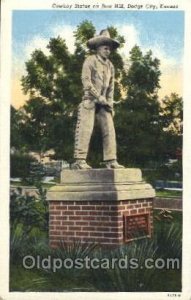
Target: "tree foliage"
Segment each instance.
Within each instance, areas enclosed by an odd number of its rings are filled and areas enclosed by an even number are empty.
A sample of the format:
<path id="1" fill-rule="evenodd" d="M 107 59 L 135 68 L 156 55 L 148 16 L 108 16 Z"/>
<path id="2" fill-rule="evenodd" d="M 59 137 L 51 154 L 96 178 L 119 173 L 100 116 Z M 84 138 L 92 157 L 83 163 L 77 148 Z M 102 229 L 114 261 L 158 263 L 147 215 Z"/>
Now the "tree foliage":
<path id="1" fill-rule="evenodd" d="M 40 186 L 37 192 L 37 196 L 27 195 L 23 195 L 21 187 L 15 191 L 11 193 L 10 204 L 10 215 L 11 225 L 10 223 L 11 234 L 13 234 L 18 227 L 23 231 L 26 237 L 35 229 L 44 232 L 48 233 L 48 221 L 49 217 L 48 208 L 48 203 L 46 200 L 46 191 Z"/>
<path id="2" fill-rule="evenodd" d="M 158 100 L 157 91 L 159 87 L 160 72 L 159 65 L 159 59 L 153 58 L 151 50 L 144 55 L 139 47 L 135 46 L 130 53 L 130 66 L 127 74 L 123 78 L 123 83 L 127 88 L 127 97 L 121 104 L 117 111 L 117 126 L 119 149 L 119 155 L 123 158 L 124 162 L 127 162 L 131 165 L 135 164 L 144 166 L 146 164 L 150 161 L 161 160 L 163 153 L 161 148 L 163 136 L 163 132 L 159 113 L 160 109 L 160 105 Z"/>
<path id="3" fill-rule="evenodd" d="M 16 136 L 20 142 L 12 135 L 12 143 L 17 147 L 21 146 L 32 151 L 43 152 L 49 149 L 55 149 L 55 158 L 71 161 L 73 157 L 74 131 L 76 122 L 76 114 L 78 105 L 81 101 L 82 95 L 81 70 L 85 57 L 94 52 L 88 49 L 86 45 L 88 40 L 95 34 L 96 30 L 92 23 L 86 20 L 78 25 L 74 33 L 75 39 L 75 48 L 74 53 L 70 52 L 63 37 L 51 38 L 47 46 L 50 54 L 46 55 L 39 49 L 35 49 L 26 63 L 26 75 L 22 77 L 23 91 L 28 95 L 29 99 L 19 112 L 13 109 L 12 117 L 13 123 L 11 132 L 16 132 Z M 163 130 L 173 124 L 176 128 L 175 119 L 182 119 L 181 99 L 178 95 L 174 94 L 164 99 L 164 107 L 161 107 L 157 92 L 160 87 L 160 61 L 154 57 L 151 50 L 144 55 L 137 44 L 130 52 L 129 69 L 125 68 L 123 59 L 118 50 L 112 52 L 110 58 L 115 68 L 115 101 L 123 99 L 116 109 L 115 125 L 117 133 L 119 158 L 124 164 L 144 166 L 150 162 L 156 161 L 160 162 L 168 158 L 173 149 L 169 151 L 168 142 L 173 139 L 173 145 L 177 148 L 177 136 L 180 132 Z M 96 164 L 101 158 L 101 150 L 100 135 L 95 127 L 94 137 L 91 144 L 90 161 Z M 122 48 L 125 41 L 122 35 L 121 37 L 116 28 L 112 26 L 108 28 L 112 38 L 119 40 Z M 124 99 L 124 89 L 127 93 Z"/>
<path id="4" fill-rule="evenodd" d="M 173 134 L 178 135 L 182 135 L 183 131 L 183 103 L 182 99 L 179 95 L 175 93 L 171 93 L 171 95 L 169 96 L 164 97 L 163 101 L 162 99 L 162 104 L 161 113 L 163 117 L 163 121 L 164 123 L 163 125 L 166 130 L 171 132 Z"/>

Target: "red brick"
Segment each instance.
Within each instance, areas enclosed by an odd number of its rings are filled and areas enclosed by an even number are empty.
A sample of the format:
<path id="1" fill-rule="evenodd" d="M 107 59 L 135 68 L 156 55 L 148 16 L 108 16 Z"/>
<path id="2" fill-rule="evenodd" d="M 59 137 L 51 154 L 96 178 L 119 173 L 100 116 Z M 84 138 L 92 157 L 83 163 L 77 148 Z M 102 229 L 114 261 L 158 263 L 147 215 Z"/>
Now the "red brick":
<path id="1" fill-rule="evenodd" d="M 123 215 L 130 215 L 130 210 L 125 210 L 123 213 Z"/>
<path id="2" fill-rule="evenodd" d="M 84 231 L 82 232 L 76 232 L 76 236 L 82 237 L 86 237 L 89 236 L 89 232 Z"/>
<path id="3" fill-rule="evenodd" d="M 49 232 L 50 235 L 61 235 L 61 231 L 51 230 Z"/>
<path id="4" fill-rule="evenodd" d="M 96 221 L 106 222 L 110 222 L 110 217 L 108 216 L 97 216 L 96 219 Z M 91 216 L 91 218 L 92 218 L 92 217 Z M 95 218 L 94 217 L 94 219 L 95 219 Z"/>
<path id="5" fill-rule="evenodd" d="M 69 216 L 69 220 L 74 220 L 78 221 L 82 219 L 81 218 L 80 216 Z"/>
<path id="6" fill-rule="evenodd" d="M 70 231 L 75 230 L 73 231 L 78 230 L 80 231 L 82 229 L 78 226 L 69 226 L 69 230 L 72 230 Z"/>
<path id="7" fill-rule="evenodd" d="M 91 226 L 98 226 L 102 225 L 102 222 L 93 221 L 89 223 Z"/>
<path id="8" fill-rule="evenodd" d="M 96 230 L 102 232 L 109 232 L 110 230 L 110 228 L 106 226 L 107 227 L 96 227 Z"/>
<path id="9" fill-rule="evenodd" d="M 102 212 L 100 211 L 90 211 L 89 214 L 92 215 L 101 215 Z"/>
<path id="10" fill-rule="evenodd" d="M 73 202 L 69 201 L 55 202 L 51 206 L 50 215 L 50 242 L 57 244 L 59 247 L 59 242 L 62 238 L 68 243 L 77 239 L 83 243 L 90 243 L 88 242 L 100 243 L 106 246 L 115 246 L 123 243 L 123 214 L 127 215 L 131 213 L 133 215 L 144 213 L 145 211 L 150 212 L 152 211 L 152 202 L 145 199 L 129 200 L 116 202 L 112 201 L 94 201 L 93 206 L 91 201 L 83 201 Z M 145 222 L 142 220 L 137 220 L 139 226 L 145 226 Z M 150 230 L 153 230 L 152 214 L 150 220 Z M 58 214 L 54 215 L 54 211 L 62 212 L 62 215 Z M 70 207 L 68 208 L 66 204 Z M 51 234 L 53 232 L 55 235 Z"/>
<path id="11" fill-rule="evenodd" d="M 129 205 L 128 204 L 127 209 L 132 209 L 136 207 L 133 205 Z"/>
<path id="12" fill-rule="evenodd" d="M 67 210 L 67 206 L 64 207 L 60 205 L 56 205 L 55 208 L 57 210 Z"/>
<path id="13" fill-rule="evenodd" d="M 113 222 L 117 222 L 122 220 L 122 216 L 121 215 L 119 216 L 113 216 L 109 219 L 112 220 Z M 125 211 L 125 213 L 126 213 L 126 212 Z"/>
<path id="14" fill-rule="evenodd" d="M 121 214 L 121 212 L 115 211 L 117 212 L 113 211 L 108 211 L 110 212 L 103 212 L 103 215 L 106 216 L 113 216 L 111 217 L 116 216 L 116 217 Z"/>
<path id="15" fill-rule="evenodd" d="M 110 209 L 109 206 L 102 205 L 98 205 L 94 208 L 99 211 L 101 210 L 102 211 L 108 211 Z"/>
<path id="16" fill-rule="evenodd" d="M 124 228 L 122 227 L 118 228 L 120 227 L 110 227 L 110 232 L 118 232 L 122 229 Z"/>
<path id="17" fill-rule="evenodd" d="M 68 231 L 68 227 L 66 226 L 62 226 L 62 234 L 65 234 L 66 231 Z"/>
<path id="18" fill-rule="evenodd" d="M 84 226 L 87 225 L 85 226 L 89 225 L 89 222 L 82 221 L 79 221 L 75 223 L 77 224 L 75 225 Z"/>
<path id="19" fill-rule="evenodd" d="M 76 204 L 79 205 L 83 205 L 88 204 L 88 205 L 92 202 L 88 201 L 76 201 Z"/>
<path id="20" fill-rule="evenodd" d="M 83 205 L 82 208 L 82 210 L 95 210 L 95 206 L 91 205 Z"/>
<path id="21" fill-rule="evenodd" d="M 109 233 L 104 233 L 104 237 L 118 238 L 119 236 L 119 234 L 118 233 L 114 233 L 113 231 L 113 233 L 111 232 Z"/>
<path id="22" fill-rule="evenodd" d="M 82 230 L 85 231 L 94 231 L 97 229 L 95 227 L 91 226 L 85 226 L 87 227 L 82 227 Z"/>
<path id="23" fill-rule="evenodd" d="M 62 211 L 62 215 L 68 215 L 66 216 L 74 215 L 74 211 Z"/>
<path id="24" fill-rule="evenodd" d="M 121 210 L 125 210 L 125 205 L 122 206 L 121 204 L 118 209 Z"/>
<path id="25" fill-rule="evenodd" d="M 68 216 L 56 216 L 56 220 L 68 220 Z"/>
<path id="26" fill-rule="evenodd" d="M 91 232 L 90 235 L 92 237 L 98 237 L 102 236 L 103 238 L 103 233 L 99 232 Z"/>
<path id="27" fill-rule="evenodd" d="M 75 215 L 88 215 L 90 213 L 87 211 L 77 211 L 76 210 Z"/>
<path id="28" fill-rule="evenodd" d="M 61 208 L 59 209 L 66 210 L 68 209 L 68 205 L 66 205 L 63 203 L 61 203 L 60 207 Z"/>
<path id="29" fill-rule="evenodd" d="M 120 230 L 120 228 L 116 227 L 110 227 L 110 231 L 113 232 L 119 232 Z M 123 227 L 122 226 L 122 228 L 123 228 Z"/>
<path id="30" fill-rule="evenodd" d="M 63 204 L 61 205 L 75 205 L 75 201 L 57 201 Z"/>
<path id="31" fill-rule="evenodd" d="M 81 210 L 81 206 L 77 205 L 73 206 L 68 206 L 68 210 Z"/>
<path id="32" fill-rule="evenodd" d="M 50 207 L 49 205 L 49 210 L 52 211 L 56 210 L 56 206 L 52 205 Z"/>
<path id="33" fill-rule="evenodd" d="M 135 208 L 139 208 L 143 206 L 140 204 L 135 204 L 134 206 Z"/>
<path id="34" fill-rule="evenodd" d="M 110 227 L 108 228 L 114 227 L 118 227 L 119 226 L 119 222 L 121 221 L 114 221 L 113 223 L 112 219 L 110 222 L 103 222 L 102 225 L 105 226 Z"/>
<path id="35" fill-rule="evenodd" d="M 70 220 L 70 217 L 72 216 L 62 216 L 62 220 L 65 221 L 66 220 Z"/>
<path id="36" fill-rule="evenodd" d="M 63 226 L 62 229 L 62 234 L 66 232 L 67 230 L 68 232 L 68 227 L 67 226 Z"/>
<path id="37" fill-rule="evenodd" d="M 52 225 L 61 225 L 61 222 L 60 221 L 56 221 L 52 220 L 54 221 L 49 221 L 49 225 L 51 226 Z"/>
<path id="38" fill-rule="evenodd" d="M 97 220 L 97 218 L 92 216 L 85 216 L 81 218 L 83 219 L 81 220 L 86 220 L 84 221 L 89 220 Z"/>
<path id="39" fill-rule="evenodd" d="M 61 211 L 58 211 L 54 210 L 56 211 L 51 211 L 51 215 L 61 215 Z"/>
<path id="40" fill-rule="evenodd" d="M 123 227 L 123 221 L 118 221 L 116 228 L 117 227 L 118 228 Z"/>
<path id="41" fill-rule="evenodd" d="M 66 231 L 62 233 L 64 234 L 62 235 L 67 236 L 75 236 L 75 232 L 73 231 Z"/>
<path id="42" fill-rule="evenodd" d="M 56 226 L 55 229 L 58 230 L 67 230 L 68 229 L 67 226 Z"/>
<path id="43" fill-rule="evenodd" d="M 74 222 L 72 221 L 67 221 L 63 222 L 63 225 L 74 225 Z"/>
<path id="44" fill-rule="evenodd" d="M 51 230 L 55 230 L 55 225 L 49 225 L 49 232 Z"/>

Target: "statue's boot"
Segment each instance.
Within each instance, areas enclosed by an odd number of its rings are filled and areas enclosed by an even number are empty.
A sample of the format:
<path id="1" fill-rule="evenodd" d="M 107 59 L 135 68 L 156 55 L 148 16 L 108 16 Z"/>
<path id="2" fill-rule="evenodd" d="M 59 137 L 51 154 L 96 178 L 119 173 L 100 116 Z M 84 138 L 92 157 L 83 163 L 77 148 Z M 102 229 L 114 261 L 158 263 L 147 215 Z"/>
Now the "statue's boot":
<path id="1" fill-rule="evenodd" d="M 86 160 L 77 160 L 71 165 L 71 169 L 91 169 L 91 165 L 90 167 L 86 162 Z"/>
<path id="2" fill-rule="evenodd" d="M 119 164 L 117 161 L 118 160 L 107 160 L 109 161 L 104 161 L 102 164 L 102 166 L 108 169 L 120 169 L 125 168 L 124 166 Z"/>

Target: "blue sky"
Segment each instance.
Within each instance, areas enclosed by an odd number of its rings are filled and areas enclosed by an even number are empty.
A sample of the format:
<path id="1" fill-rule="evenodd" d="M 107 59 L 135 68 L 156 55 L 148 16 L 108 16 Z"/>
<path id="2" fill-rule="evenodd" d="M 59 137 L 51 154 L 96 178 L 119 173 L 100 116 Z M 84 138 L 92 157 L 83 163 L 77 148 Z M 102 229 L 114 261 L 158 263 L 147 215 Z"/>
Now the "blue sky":
<path id="1" fill-rule="evenodd" d="M 159 11 L 155 12 L 151 11 L 131 11 L 127 10 L 123 11 L 108 11 L 102 10 L 98 11 L 60 10 L 35 10 L 21 11 L 18 10 L 13 12 L 12 23 L 12 31 L 13 69 L 13 75 L 14 83 L 19 89 L 19 76 L 24 73 L 24 62 L 29 58 L 32 51 L 36 48 L 40 48 L 46 52 L 46 46 L 50 38 L 60 35 L 65 38 L 71 52 L 74 48 L 74 40 L 72 34 L 76 27 L 84 20 L 92 21 L 98 33 L 102 29 L 112 25 L 118 28 L 119 33 L 125 36 L 126 42 L 125 46 L 121 54 L 128 59 L 128 53 L 135 44 L 139 45 L 143 51 L 152 50 L 154 55 L 161 60 L 161 67 L 164 78 L 161 78 L 161 83 L 170 80 L 169 76 L 177 77 L 177 84 L 174 83 L 174 86 L 180 85 L 180 79 L 183 60 L 184 38 L 184 13 L 181 11 Z M 166 86 L 160 91 L 166 93 Z M 181 86 L 179 86 L 177 92 L 181 90 Z"/>

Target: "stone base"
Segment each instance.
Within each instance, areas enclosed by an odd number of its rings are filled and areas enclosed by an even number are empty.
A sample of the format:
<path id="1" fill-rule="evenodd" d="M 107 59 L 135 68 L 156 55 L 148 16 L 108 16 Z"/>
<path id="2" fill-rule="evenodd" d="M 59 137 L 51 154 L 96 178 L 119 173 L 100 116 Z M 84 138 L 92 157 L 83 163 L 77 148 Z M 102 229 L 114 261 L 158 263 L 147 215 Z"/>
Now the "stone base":
<path id="1" fill-rule="evenodd" d="M 153 199 L 155 196 L 155 192 L 151 186 L 142 180 L 141 171 L 138 169 L 93 169 L 89 170 L 63 170 L 61 176 L 61 183 L 51 188 L 50 189 L 47 196 L 49 201 L 50 213 L 49 231 L 50 243 L 51 247 L 58 247 L 61 241 L 68 242 L 79 241 L 83 243 L 97 243 L 106 246 L 119 245 L 128 242 L 133 239 L 151 236 L 153 224 Z"/>

